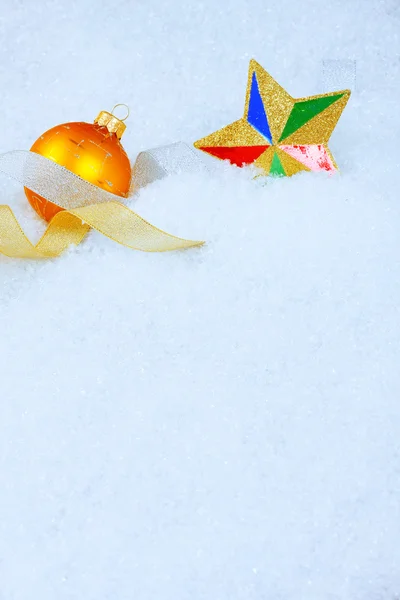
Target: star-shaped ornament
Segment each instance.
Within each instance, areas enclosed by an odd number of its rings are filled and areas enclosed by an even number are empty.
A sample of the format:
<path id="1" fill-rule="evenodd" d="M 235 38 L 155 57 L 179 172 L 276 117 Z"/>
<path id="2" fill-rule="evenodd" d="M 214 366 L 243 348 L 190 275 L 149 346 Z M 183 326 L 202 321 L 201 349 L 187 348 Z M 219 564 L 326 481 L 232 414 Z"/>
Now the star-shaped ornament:
<path id="1" fill-rule="evenodd" d="M 216 157 L 223 160 L 227 159 L 239 167 L 252 164 L 267 175 L 289 176 L 301 171 L 324 171 L 334 172 L 338 168 L 327 145 L 329 139 L 350 96 L 350 90 L 346 90 L 297 99 L 291 97 L 255 60 L 250 60 L 244 116 L 233 123 L 195 142 L 195 147 Z"/>

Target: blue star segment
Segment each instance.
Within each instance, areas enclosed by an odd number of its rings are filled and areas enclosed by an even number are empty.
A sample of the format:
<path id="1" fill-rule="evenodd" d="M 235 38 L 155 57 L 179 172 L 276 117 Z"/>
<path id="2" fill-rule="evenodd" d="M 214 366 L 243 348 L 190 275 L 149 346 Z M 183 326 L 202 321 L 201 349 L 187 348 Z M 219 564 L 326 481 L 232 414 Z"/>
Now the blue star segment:
<path id="1" fill-rule="evenodd" d="M 256 73 L 253 71 L 250 94 L 247 118 L 248 122 L 252 126 L 272 144 L 272 137 L 267 117 L 262 99 L 260 93 Z"/>

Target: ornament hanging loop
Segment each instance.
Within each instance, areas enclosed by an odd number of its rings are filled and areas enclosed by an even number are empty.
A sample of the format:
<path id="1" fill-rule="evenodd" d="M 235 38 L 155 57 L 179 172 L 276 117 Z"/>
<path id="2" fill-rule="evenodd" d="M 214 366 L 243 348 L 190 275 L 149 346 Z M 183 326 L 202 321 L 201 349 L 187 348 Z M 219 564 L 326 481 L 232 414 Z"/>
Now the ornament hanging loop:
<path id="1" fill-rule="evenodd" d="M 114 106 L 113 111 L 119 106 L 125 106 L 127 110 L 127 115 L 122 119 L 107 111 L 101 111 L 97 117 L 94 122 L 101 126 L 107 127 L 108 131 L 111 133 L 116 133 L 119 140 L 127 127 L 123 121 L 127 119 L 129 115 L 129 107 L 124 104 L 118 104 Z"/>
<path id="2" fill-rule="evenodd" d="M 126 116 L 124 118 L 120 117 L 117 117 L 119 120 L 123 122 L 124 121 L 128 118 L 130 114 L 130 111 L 129 106 L 123 103 L 119 103 L 114 106 L 111 112 L 115 117 L 116 116 L 114 113 L 114 112 L 117 107 L 121 107 L 121 106 L 126 108 L 127 112 Z"/>

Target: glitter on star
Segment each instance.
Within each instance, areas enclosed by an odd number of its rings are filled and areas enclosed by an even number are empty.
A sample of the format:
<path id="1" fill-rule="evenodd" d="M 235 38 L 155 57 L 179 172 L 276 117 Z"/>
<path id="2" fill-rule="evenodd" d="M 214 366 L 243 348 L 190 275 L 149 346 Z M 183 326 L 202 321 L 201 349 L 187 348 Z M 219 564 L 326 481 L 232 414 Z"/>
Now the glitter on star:
<path id="1" fill-rule="evenodd" d="M 241 119 L 195 142 L 195 147 L 221 160 L 228 160 L 233 164 L 240 167 L 252 164 L 265 175 L 290 176 L 301 171 L 322 171 L 335 172 L 338 168 L 328 146 L 329 139 L 350 97 L 350 89 L 297 99 L 291 97 L 255 60 L 250 60 L 244 115 Z"/>

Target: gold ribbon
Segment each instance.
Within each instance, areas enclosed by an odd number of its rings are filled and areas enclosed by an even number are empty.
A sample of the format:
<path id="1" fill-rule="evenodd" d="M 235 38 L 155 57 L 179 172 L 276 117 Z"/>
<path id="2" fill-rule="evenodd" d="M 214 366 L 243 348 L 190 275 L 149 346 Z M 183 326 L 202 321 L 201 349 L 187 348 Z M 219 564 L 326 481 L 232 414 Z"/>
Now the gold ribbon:
<path id="1" fill-rule="evenodd" d="M 9 205 L 0 205 L 0 252 L 10 257 L 27 258 L 55 258 L 71 245 L 79 245 L 91 227 L 119 244 L 133 249 L 150 252 L 160 252 L 200 246 L 205 242 L 183 239 L 164 232 L 151 224 L 120 202 L 120 198 L 85 181 L 63 167 L 40 155 L 25 151 L 13 151 L 0 155 L 0 171 L 15 179 L 39 195 L 63 208 L 51 221 L 42 237 L 36 245 L 32 244 L 22 229 Z"/>

